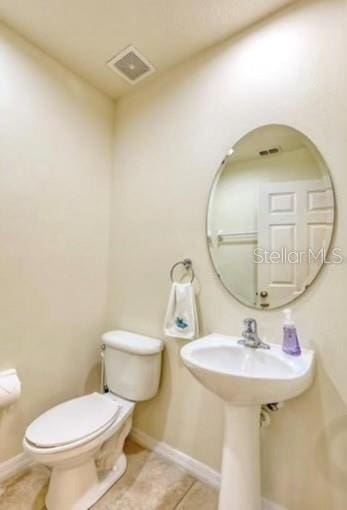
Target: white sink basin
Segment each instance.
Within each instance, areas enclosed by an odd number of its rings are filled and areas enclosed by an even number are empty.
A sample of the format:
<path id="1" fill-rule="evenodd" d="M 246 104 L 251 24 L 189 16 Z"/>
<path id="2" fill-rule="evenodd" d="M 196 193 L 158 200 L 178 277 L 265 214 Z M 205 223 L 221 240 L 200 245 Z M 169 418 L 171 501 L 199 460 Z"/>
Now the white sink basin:
<path id="1" fill-rule="evenodd" d="M 302 355 L 297 357 L 284 353 L 279 345 L 270 344 L 270 349 L 254 349 L 238 344 L 239 337 L 232 337 L 215 334 L 210 335 L 187 344 L 181 349 L 181 355 L 185 365 L 204 386 L 225 400 L 237 405 L 254 405 L 280 401 L 292 398 L 300 394 L 310 386 L 313 377 L 314 355 L 313 351 L 303 350 Z"/>
<path id="2" fill-rule="evenodd" d="M 254 349 L 238 344 L 239 337 L 235 337 L 212 334 L 201 339 L 186 344 L 181 350 L 181 356 L 185 365 L 202 384 L 225 401 L 225 425 L 219 510 L 261 510 L 260 458 L 259 437 L 260 409 L 261 404 L 277 402 L 298 396 L 309 387 L 313 380 L 314 364 L 314 351 L 304 350 L 301 356 L 291 356 L 284 353 L 279 345 L 270 344 L 270 349 Z"/>

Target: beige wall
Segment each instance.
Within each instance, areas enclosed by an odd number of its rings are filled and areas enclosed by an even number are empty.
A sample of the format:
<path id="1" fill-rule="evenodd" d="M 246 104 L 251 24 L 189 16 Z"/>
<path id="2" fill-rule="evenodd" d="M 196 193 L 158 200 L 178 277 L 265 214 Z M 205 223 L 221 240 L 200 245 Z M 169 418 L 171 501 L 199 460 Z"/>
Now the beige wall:
<path id="1" fill-rule="evenodd" d="M 44 410 L 56 403 L 94 388 L 99 336 L 105 325 L 107 270 L 109 199 L 112 154 L 113 104 L 94 89 L 0 24 L 0 329 L 0 370 L 15 366 L 23 382 L 23 395 L 18 403 L 0 413 L 0 462 L 20 452 L 22 437 L 26 424 Z"/>
<path id="2" fill-rule="evenodd" d="M 240 333 L 242 320 L 250 311 L 231 298 L 221 286 L 210 264 L 205 239 L 205 213 L 211 181 L 226 151 L 248 131 L 260 125 L 274 123 L 291 125 L 309 136 L 321 151 L 331 170 L 337 191 L 338 221 L 335 243 L 347 252 L 347 208 L 345 198 L 347 179 L 345 156 L 347 138 L 346 21 L 346 1 L 299 2 L 296 7 L 281 14 L 152 81 L 119 102 L 116 117 L 114 184 L 112 207 L 112 262 L 109 325 L 161 337 L 169 286 L 168 272 L 171 264 L 186 256 L 192 257 L 198 280 L 202 332 Z M 292 510 L 345 510 L 347 506 L 347 347 L 345 314 L 347 271 L 345 264 L 326 268 L 311 290 L 293 306 L 302 343 L 317 350 L 318 372 L 314 387 L 301 397 L 288 403 L 283 411 L 274 417 L 271 428 L 263 432 L 263 493 Z M 202 388 L 182 365 L 179 357 L 180 341 L 167 340 L 161 392 L 156 399 L 137 408 L 135 425 L 147 433 L 180 449 L 215 468 L 219 468 L 223 427 L 221 402 Z M 263 312 L 253 312 L 268 340 L 281 342 L 281 311 Z"/>

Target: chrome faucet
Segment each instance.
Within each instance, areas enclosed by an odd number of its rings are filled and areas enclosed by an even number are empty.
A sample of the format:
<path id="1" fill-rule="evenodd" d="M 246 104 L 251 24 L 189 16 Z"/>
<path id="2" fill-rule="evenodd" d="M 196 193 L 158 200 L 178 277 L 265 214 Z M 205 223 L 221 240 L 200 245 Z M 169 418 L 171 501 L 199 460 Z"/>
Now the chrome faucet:
<path id="1" fill-rule="evenodd" d="M 248 318 L 244 320 L 244 325 L 245 329 L 242 333 L 243 339 L 239 340 L 238 343 L 243 345 L 249 347 L 256 349 L 259 348 L 270 349 L 269 345 L 262 341 L 258 335 L 258 331 L 256 319 Z"/>

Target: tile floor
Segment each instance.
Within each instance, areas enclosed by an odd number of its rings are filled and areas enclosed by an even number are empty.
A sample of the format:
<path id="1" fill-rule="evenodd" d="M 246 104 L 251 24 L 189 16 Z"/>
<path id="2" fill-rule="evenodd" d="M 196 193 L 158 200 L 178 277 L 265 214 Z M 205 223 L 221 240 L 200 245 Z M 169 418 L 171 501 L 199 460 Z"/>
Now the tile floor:
<path id="1" fill-rule="evenodd" d="M 217 510 L 217 492 L 197 481 L 191 476 L 167 461 L 132 442 L 128 441 L 126 448 L 128 459 L 128 468 L 126 473 L 105 495 L 92 509 L 98 510 Z M 35 466 L 30 470 L 7 481 L 0 488 L 0 510 L 45 510 L 44 503 L 48 480 L 48 470 L 41 466 Z"/>

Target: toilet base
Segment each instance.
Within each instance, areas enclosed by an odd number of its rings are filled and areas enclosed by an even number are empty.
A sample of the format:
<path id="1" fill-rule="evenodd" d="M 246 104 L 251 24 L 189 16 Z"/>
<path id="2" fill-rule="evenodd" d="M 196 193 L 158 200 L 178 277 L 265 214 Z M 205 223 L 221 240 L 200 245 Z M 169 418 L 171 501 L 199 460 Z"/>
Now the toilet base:
<path id="1" fill-rule="evenodd" d="M 112 469 L 105 473 L 103 477 L 97 472 L 94 459 L 92 459 L 81 466 L 68 470 L 61 471 L 57 469 L 53 469 L 50 482 L 49 491 L 46 498 L 46 504 L 47 510 L 87 510 L 101 498 L 110 488 L 114 483 L 118 481 L 125 472 L 127 467 L 127 460 L 125 454 L 122 452 Z M 89 488 L 86 492 L 87 486 Z"/>

